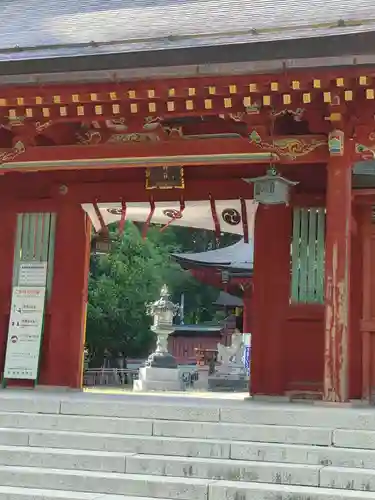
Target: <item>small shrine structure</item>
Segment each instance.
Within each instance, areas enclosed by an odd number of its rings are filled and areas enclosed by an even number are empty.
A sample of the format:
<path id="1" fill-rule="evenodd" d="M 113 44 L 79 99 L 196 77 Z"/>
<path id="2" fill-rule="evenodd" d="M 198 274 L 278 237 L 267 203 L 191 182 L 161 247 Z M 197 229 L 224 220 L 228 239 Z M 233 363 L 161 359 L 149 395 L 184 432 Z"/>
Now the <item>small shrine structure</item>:
<path id="1" fill-rule="evenodd" d="M 214 349 L 218 342 L 222 341 L 223 337 L 223 333 L 227 331 L 225 323 L 221 324 L 176 325 L 174 331 L 169 338 L 169 350 L 178 361 L 181 364 L 196 364 L 196 348 L 205 350 L 208 349 Z"/>
<path id="2" fill-rule="evenodd" d="M 252 295 L 252 285 L 253 265 L 254 247 L 252 241 L 246 244 L 243 239 L 232 245 L 204 252 L 194 253 L 172 254 L 173 258 L 180 264 L 182 268 L 189 270 L 193 277 L 204 283 L 220 289 L 227 293 L 221 295 L 222 306 L 228 305 L 231 299 L 232 307 L 237 308 L 238 318 L 242 319 L 241 323 L 236 326 L 243 332 L 251 333 L 251 327 L 252 305 L 251 299 Z"/>

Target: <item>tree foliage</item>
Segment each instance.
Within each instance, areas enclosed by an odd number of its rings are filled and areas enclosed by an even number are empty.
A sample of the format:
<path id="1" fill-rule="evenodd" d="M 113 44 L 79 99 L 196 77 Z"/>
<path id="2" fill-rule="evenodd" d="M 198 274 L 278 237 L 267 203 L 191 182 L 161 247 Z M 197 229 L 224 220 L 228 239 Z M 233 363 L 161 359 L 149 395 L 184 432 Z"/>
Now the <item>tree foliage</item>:
<path id="1" fill-rule="evenodd" d="M 110 255 L 92 256 L 90 269 L 88 313 L 87 322 L 87 347 L 96 358 L 102 360 L 105 349 L 115 352 L 123 352 L 126 357 L 145 357 L 154 345 L 154 336 L 150 329 L 151 319 L 146 314 L 145 304 L 157 300 L 162 284 L 167 283 L 174 302 L 179 302 L 183 292 L 185 299 L 185 323 L 197 323 L 212 320 L 215 310 L 213 303 L 217 296 L 218 291 L 196 281 L 174 261 L 169 257 L 172 252 L 199 252 L 214 248 L 215 240 L 213 232 L 176 227 L 171 227 L 160 233 L 160 227 L 150 228 L 147 238 L 143 240 L 137 225 L 127 222 L 122 238 L 116 238 Z M 223 239 L 224 244 L 234 243 L 234 238 L 229 236 Z"/>

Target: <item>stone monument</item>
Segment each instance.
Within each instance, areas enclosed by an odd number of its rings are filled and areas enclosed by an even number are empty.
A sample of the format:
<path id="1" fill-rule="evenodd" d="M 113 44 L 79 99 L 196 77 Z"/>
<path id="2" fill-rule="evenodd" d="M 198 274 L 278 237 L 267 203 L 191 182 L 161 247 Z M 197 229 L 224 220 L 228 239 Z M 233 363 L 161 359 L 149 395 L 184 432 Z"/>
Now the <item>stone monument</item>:
<path id="1" fill-rule="evenodd" d="M 173 318 L 179 311 L 181 307 L 177 304 L 173 304 L 169 299 L 168 287 L 164 285 L 161 291 L 160 298 L 155 302 L 147 305 L 147 314 L 153 317 L 154 319 L 151 329 L 156 335 L 156 350 L 148 358 L 144 366 L 139 369 L 139 379 L 134 381 L 133 390 L 137 392 L 144 391 L 180 391 L 183 387 L 182 380 L 179 368 L 175 359 L 168 351 L 168 336 L 174 331 Z"/>
<path id="2" fill-rule="evenodd" d="M 221 390 L 238 391 L 247 390 L 248 384 L 248 376 L 243 361 L 244 344 L 243 339 L 243 335 L 236 329 L 232 335 L 232 341 L 230 346 L 225 346 L 219 343 L 217 345 L 218 356 L 217 357 L 218 365 L 214 374 L 208 378 L 209 390 Z"/>

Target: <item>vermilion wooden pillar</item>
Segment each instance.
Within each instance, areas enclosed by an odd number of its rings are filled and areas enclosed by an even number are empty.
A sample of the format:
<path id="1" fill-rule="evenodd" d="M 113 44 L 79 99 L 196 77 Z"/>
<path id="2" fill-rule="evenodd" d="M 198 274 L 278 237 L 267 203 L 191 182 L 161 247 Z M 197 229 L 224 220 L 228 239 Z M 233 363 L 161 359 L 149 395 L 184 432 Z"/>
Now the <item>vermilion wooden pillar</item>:
<path id="1" fill-rule="evenodd" d="M 332 156 L 327 166 L 326 221 L 325 272 L 325 341 L 324 364 L 324 400 L 334 402 L 347 402 L 349 386 L 348 382 L 349 356 L 348 346 L 349 342 L 350 283 L 351 224 L 352 215 L 351 180 L 352 175 L 351 162 L 352 141 L 346 141 L 341 155 Z"/>
<path id="2" fill-rule="evenodd" d="M 361 325 L 363 301 L 362 287 L 365 294 L 366 293 L 363 287 L 363 225 L 367 215 L 371 220 L 371 207 L 366 207 L 359 205 L 352 206 L 354 224 L 352 225 L 351 238 L 351 255 L 350 278 L 355 285 L 350 287 L 350 320 L 349 343 L 349 399 L 361 399 L 362 395 L 362 338 Z"/>
<path id="3" fill-rule="evenodd" d="M 16 210 L 8 206 L 0 206 L 1 215 L 0 248 L 0 333 L 0 372 L 3 373 L 7 337 L 8 333 L 11 304 L 12 292 L 13 266 L 14 256 L 14 247 L 16 227 Z"/>
<path id="4" fill-rule="evenodd" d="M 82 380 L 84 334 L 90 249 L 90 224 L 85 213 L 80 206 L 66 203 L 60 206 L 57 212 L 56 241 L 54 264 L 54 272 L 51 301 L 49 306 L 48 345 L 44 347 L 44 358 L 40 384 L 81 388 Z"/>
<path id="5" fill-rule="evenodd" d="M 257 211 L 255 224 L 254 247 L 253 307 L 254 313 L 253 318 L 251 360 L 251 391 L 253 395 L 259 394 L 266 395 L 282 395 L 285 390 L 285 376 L 283 338 L 283 332 L 289 303 L 290 291 L 290 249 L 292 222 L 291 212 L 290 208 L 283 205 L 273 206 L 266 206 L 260 205 Z"/>

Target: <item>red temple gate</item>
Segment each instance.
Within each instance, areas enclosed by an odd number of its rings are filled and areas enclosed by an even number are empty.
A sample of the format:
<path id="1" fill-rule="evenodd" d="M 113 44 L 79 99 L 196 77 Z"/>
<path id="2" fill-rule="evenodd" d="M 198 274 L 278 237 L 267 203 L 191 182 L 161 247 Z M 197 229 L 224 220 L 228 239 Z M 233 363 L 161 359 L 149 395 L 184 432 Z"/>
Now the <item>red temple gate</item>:
<path id="1" fill-rule="evenodd" d="M 199 201 L 204 200 L 252 200 L 253 188 L 244 180 L 264 175 L 270 165 L 296 184 L 289 205 L 259 205 L 256 215 L 254 237 L 252 356 L 252 393 L 278 396 L 289 391 L 314 391 L 328 401 L 341 402 L 359 398 L 372 399 L 375 380 L 374 238 L 372 208 L 375 203 L 375 170 L 371 173 L 375 152 L 373 129 L 375 94 L 375 70 L 367 52 L 373 41 L 373 33 L 347 33 L 347 25 L 334 26 L 340 43 L 330 44 L 331 33 L 314 25 L 318 39 L 279 40 L 275 57 L 275 40 L 212 46 L 180 50 L 172 36 L 169 42 L 173 48 L 136 53 L 118 53 L 119 60 L 96 50 L 96 42 L 88 42 L 90 55 L 60 59 L 60 45 L 47 48 L 53 52 L 27 61 L 1 59 L 0 112 L 0 201 L 2 220 L 0 255 L 0 372 L 4 363 L 13 287 L 19 284 L 19 262 L 47 262 L 45 318 L 39 384 L 80 388 L 81 382 L 91 227 L 82 205 L 146 203 Z"/>

